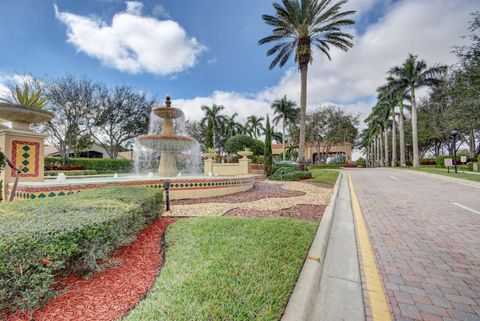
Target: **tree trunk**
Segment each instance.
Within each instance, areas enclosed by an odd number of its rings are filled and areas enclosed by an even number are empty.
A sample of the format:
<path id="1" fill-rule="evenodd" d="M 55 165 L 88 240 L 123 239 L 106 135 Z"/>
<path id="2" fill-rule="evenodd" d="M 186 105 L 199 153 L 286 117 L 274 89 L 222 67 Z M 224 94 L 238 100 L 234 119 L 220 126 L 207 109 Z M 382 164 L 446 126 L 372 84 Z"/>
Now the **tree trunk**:
<path id="1" fill-rule="evenodd" d="M 391 167 L 396 167 L 397 163 L 397 156 L 396 137 L 396 127 L 395 110 L 393 110 L 392 132 L 392 158 Z"/>
<path id="2" fill-rule="evenodd" d="M 419 154 L 418 137 L 417 116 L 417 108 L 416 104 L 415 91 L 413 87 L 412 86 L 411 90 L 412 120 L 412 134 L 413 156 L 413 167 L 415 168 L 419 168 Z"/>
<path id="3" fill-rule="evenodd" d="M 384 165 L 384 154 L 383 141 L 383 137 L 381 131 L 379 134 L 379 142 L 380 160 L 380 167 L 383 167 Z"/>
<path id="4" fill-rule="evenodd" d="M 406 167 L 405 148 L 405 143 L 404 124 L 403 104 L 403 101 L 401 101 L 400 104 L 399 127 L 400 137 L 400 166 L 402 167 Z"/>
<path id="5" fill-rule="evenodd" d="M 376 167 L 377 161 L 377 155 L 376 140 L 374 137 L 372 140 L 372 152 L 373 150 L 372 157 L 372 167 Z"/>
<path id="6" fill-rule="evenodd" d="M 286 122 L 286 118 L 284 114 L 283 118 L 283 122 L 282 137 L 282 145 L 283 161 L 285 161 L 285 132 Z"/>
<path id="7" fill-rule="evenodd" d="M 389 128 L 385 127 L 384 132 L 384 151 L 385 153 L 384 166 L 387 167 L 389 166 L 389 151 L 388 134 L 388 129 Z"/>
<path id="8" fill-rule="evenodd" d="M 300 127 L 299 150 L 299 161 L 302 169 L 304 169 L 305 159 L 305 145 L 306 123 L 306 116 L 307 94 L 307 82 L 308 62 L 300 64 L 301 80 L 301 96 L 300 109 L 301 107 L 300 114 Z"/>

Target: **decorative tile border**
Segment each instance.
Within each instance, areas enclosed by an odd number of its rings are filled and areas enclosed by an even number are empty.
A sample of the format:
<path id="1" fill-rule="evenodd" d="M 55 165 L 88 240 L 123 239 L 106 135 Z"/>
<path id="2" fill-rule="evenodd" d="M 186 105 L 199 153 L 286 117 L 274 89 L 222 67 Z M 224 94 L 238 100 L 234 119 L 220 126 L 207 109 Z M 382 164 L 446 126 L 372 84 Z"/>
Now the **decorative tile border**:
<path id="1" fill-rule="evenodd" d="M 84 190 L 122 186 L 145 186 L 153 188 L 163 188 L 163 184 L 165 180 L 160 179 L 158 180 L 110 181 L 100 182 L 68 183 L 68 181 L 64 183 L 52 182 L 45 183 L 41 186 L 35 185 L 30 185 L 27 183 L 19 184 L 15 197 L 17 199 L 35 199 L 50 198 L 68 195 Z M 253 184 L 256 179 L 252 176 L 246 177 L 217 178 L 179 179 L 173 178 L 168 180 L 171 182 L 170 189 L 173 194 L 176 191 L 199 190 L 224 189 L 234 188 Z M 10 189 L 12 184 L 9 185 Z"/>

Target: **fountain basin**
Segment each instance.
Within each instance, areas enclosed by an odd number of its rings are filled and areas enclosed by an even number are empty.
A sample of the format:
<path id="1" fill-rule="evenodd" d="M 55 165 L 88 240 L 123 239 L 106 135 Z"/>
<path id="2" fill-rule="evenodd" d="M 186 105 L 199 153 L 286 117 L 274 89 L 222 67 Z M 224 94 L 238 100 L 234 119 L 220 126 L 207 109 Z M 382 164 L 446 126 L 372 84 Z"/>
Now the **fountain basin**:
<path id="1" fill-rule="evenodd" d="M 120 186 L 144 186 L 154 188 L 163 188 L 163 184 L 166 180 L 170 181 L 170 196 L 171 200 L 204 198 L 232 194 L 249 190 L 253 187 L 255 180 L 255 175 L 250 175 L 230 177 L 210 177 L 198 175 L 198 176 L 167 177 L 127 176 L 120 176 L 119 178 L 107 177 L 68 179 L 66 181 L 60 182 L 53 180 L 48 180 L 44 182 L 23 182 L 19 183 L 16 193 L 16 199 L 39 199 L 59 197 L 68 195 L 85 190 Z M 13 188 L 13 184 L 9 184 L 9 190 Z"/>

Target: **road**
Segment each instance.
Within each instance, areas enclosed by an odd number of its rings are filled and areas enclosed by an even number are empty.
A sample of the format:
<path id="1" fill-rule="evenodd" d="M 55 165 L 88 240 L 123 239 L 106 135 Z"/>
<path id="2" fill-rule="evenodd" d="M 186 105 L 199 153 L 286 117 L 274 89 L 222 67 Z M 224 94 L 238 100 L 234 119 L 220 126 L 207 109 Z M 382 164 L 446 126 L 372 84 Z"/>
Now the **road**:
<path id="1" fill-rule="evenodd" d="M 390 306 L 395 320 L 451 321 L 480 320 L 480 183 L 457 180 L 442 176 L 411 171 L 410 170 L 386 169 L 365 169 L 345 170 L 352 178 L 371 240 Z"/>

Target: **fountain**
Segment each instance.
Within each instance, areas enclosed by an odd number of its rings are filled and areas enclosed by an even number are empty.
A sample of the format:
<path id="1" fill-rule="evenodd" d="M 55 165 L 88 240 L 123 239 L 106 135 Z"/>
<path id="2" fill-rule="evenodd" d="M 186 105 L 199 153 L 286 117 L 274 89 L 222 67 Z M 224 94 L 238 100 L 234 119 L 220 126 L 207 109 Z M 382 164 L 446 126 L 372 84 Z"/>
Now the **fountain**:
<path id="1" fill-rule="evenodd" d="M 173 122 L 184 119 L 184 114 L 182 110 L 171 106 L 171 99 L 167 95 L 164 107 L 160 107 L 153 109 L 153 113 L 152 117 L 156 116 L 163 120 L 163 125 L 159 126 L 155 121 L 151 122 L 149 134 L 137 138 L 138 143 L 147 150 L 147 156 L 137 156 L 137 163 L 139 158 L 146 158 L 148 162 L 156 158 L 152 155 L 159 155 L 158 175 L 161 177 L 174 177 L 178 175 L 177 164 L 179 160 L 185 161 L 187 159 L 194 161 L 196 157 L 187 157 L 192 150 L 199 150 L 199 143 L 193 138 L 176 133 L 176 128 L 181 126 Z M 162 127 L 161 131 L 158 135 L 154 133 Z M 143 155 L 140 150 L 136 155 Z M 197 155 L 193 155 L 199 157 L 199 153 L 192 153 Z"/>
<path id="2" fill-rule="evenodd" d="M 99 177 L 71 178 L 61 175 L 55 180 L 50 180 L 20 183 L 16 193 L 16 199 L 32 199 L 62 196 L 84 190 L 114 186 L 146 186 L 154 188 L 161 188 L 167 179 L 170 183 L 170 199 L 203 198 L 231 194 L 248 190 L 253 187 L 255 177 L 249 173 L 249 160 L 245 157 L 234 164 L 217 164 L 214 158 L 217 153 L 205 153 L 204 167 L 202 171 L 200 145 L 196 140 L 186 135 L 184 127 L 185 119 L 183 111 L 172 106 L 170 97 L 166 97 L 165 106 L 152 109 L 148 134 L 138 137 L 134 147 L 135 165 L 135 173 L 121 175 L 117 174 L 107 177 Z"/>

